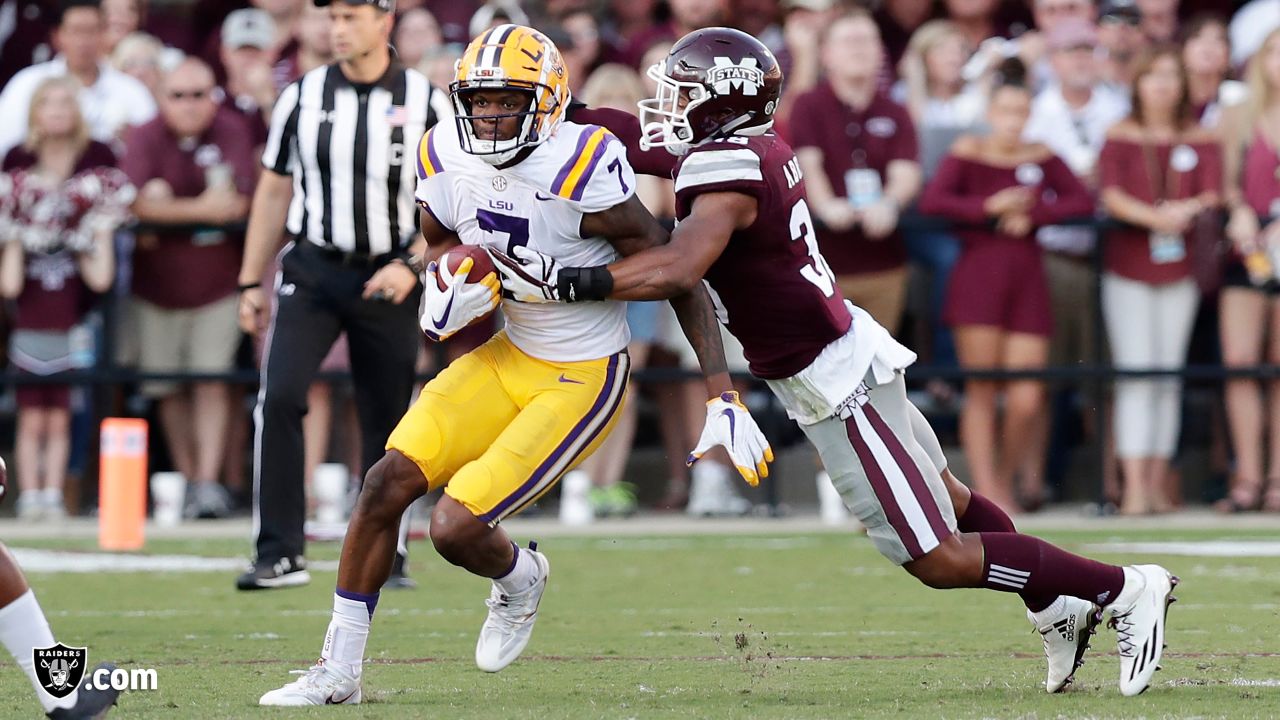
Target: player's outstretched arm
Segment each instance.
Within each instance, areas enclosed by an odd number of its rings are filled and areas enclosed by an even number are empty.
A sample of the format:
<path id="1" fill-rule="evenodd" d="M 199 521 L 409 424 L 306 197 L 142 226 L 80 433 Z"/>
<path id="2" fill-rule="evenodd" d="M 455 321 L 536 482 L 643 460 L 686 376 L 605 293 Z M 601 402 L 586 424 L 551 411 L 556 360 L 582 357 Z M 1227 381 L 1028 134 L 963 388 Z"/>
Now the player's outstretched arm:
<path id="1" fill-rule="evenodd" d="M 669 236 L 635 196 L 604 211 L 584 215 L 579 229 L 582 237 L 605 237 L 622 254 L 624 259 L 606 266 L 584 267 L 563 267 L 554 258 L 527 247 L 517 247 L 513 258 L 489 247 L 505 289 L 519 302 L 574 302 L 610 299 L 634 301 L 671 299 L 694 288 L 725 248 L 734 230 L 749 227 L 755 220 L 757 210 L 755 197 L 737 192 L 713 192 L 697 196 L 691 212 Z"/>
<path id="2" fill-rule="evenodd" d="M 623 253 L 627 257 L 608 266 L 613 288 L 610 298 L 622 300 L 647 300 L 668 299 L 689 291 L 699 283 L 707 271 L 723 251 L 735 230 L 749 227 L 755 220 L 758 204 L 753 196 L 736 192 L 711 192 L 696 196 L 689 215 L 678 224 L 667 243 L 656 247 L 648 247 L 637 253 Z"/>

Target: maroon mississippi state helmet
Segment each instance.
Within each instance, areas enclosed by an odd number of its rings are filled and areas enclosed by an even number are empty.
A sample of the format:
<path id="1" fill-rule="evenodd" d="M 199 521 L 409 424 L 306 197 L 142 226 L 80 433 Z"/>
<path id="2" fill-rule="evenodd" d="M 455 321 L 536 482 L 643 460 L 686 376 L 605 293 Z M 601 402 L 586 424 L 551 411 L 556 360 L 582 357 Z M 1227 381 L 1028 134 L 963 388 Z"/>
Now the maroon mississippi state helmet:
<path id="1" fill-rule="evenodd" d="M 665 59 L 649 68 L 646 75 L 657 83 L 657 97 L 639 102 L 642 129 L 641 148 L 664 147 L 675 154 L 683 155 L 693 146 L 707 140 L 735 135 L 759 135 L 771 128 L 780 96 L 783 74 L 772 52 L 753 36 L 731 28 L 711 27 L 692 32 L 678 41 Z"/>

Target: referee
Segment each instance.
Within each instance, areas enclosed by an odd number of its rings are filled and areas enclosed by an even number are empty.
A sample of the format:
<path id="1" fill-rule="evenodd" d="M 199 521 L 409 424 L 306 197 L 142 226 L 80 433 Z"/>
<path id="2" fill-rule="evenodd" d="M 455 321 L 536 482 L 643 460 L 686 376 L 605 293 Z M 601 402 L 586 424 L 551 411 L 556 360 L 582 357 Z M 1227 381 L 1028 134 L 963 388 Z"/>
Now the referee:
<path id="1" fill-rule="evenodd" d="M 265 166 L 253 199 L 240 275 L 239 323 L 249 334 L 263 331 L 272 301 L 276 309 L 264 346 L 254 448 L 255 533 L 256 557 L 252 567 L 237 579 L 237 588 L 247 590 L 303 585 L 310 581 L 304 557 L 304 461 L 302 425 L 308 390 L 320 364 L 342 330 L 347 334 L 362 442 L 363 474 L 382 456 L 387 437 L 409 405 L 420 338 L 417 317 L 420 279 L 407 263 L 411 253 L 425 249 L 416 227 L 414 150 L 423 133 L 451 110 L 445 94 L 431 87 L 423 75 L 394 61 L 388 44 L 393 25 L 393 0 L 342 0 L 330 6 L 332 47 L 337 61 L 309 72 L 283 90 L 274 108 L 263 160 Z M 258 282 L 286 230 L 289 236 L 271 298 Z M 403 574 L 406 524 L 402 521 L 396 563 L 390 584 L 413 585 Z"/>

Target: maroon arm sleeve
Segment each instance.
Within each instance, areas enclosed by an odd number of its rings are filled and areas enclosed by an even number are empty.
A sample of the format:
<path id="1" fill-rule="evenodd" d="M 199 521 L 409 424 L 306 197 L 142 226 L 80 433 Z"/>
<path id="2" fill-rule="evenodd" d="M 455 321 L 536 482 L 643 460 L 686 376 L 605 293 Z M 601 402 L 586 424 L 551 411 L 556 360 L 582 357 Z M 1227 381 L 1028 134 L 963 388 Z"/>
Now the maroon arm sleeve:
<path id="1" fill-rule="evenodd" d="M 944 158 L 931 181 L 926 185 L 919 203 L 919 209 L 923 214 L 939 216 L 959 222 L 976 223 L 985 221 L 987 217 L 984 208 L 985 196 L 967 194 L 965 188 L 963 162 L 952 155 L 948 154 Z"/>
<path id="2" fill-rule="evenodd" d="M 637 117 L 625 111 L 608 108 L 575 107 L 570 118 L 573 122 L 603 126 L 621 140 L 627 150 L 627 158 L 635 173 L 671 179 L 678 158 L 662 148 L 655 148 L 645 151 L 640 148 L 641 128 Z"/>
<path id="3" fill-rule="evenodd" d="M 1052 224 L 1063 220 L 1091 215 L 1094 209 L 1093 199 L 1086 187 L 1060 158 L 1053 156 L 1043 166 L 1045 176 L 1044 181 L 1046 189 L 1051 189 L 1055 196 L 1053 202 L 1046 202 L 1043 193 L 1031 211 L 1031 218 L 1034 224 L 1041 225 Z"/>

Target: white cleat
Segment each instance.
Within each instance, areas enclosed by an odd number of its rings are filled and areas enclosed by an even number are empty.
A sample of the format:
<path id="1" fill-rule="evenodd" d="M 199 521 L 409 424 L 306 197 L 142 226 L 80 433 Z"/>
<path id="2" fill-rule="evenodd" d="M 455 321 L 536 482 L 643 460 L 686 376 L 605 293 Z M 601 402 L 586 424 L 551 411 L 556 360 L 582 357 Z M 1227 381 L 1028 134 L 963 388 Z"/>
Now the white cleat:
<path id="1" fill-rule="evenodd" d="M 1165 643 L 1165 628 L 1168 605 L 1175 601 L 1171 593 L 1180 580 L 1156 564 L 1125 567 L 1125 585 L 1114 603 L 1105 608 L 1110 617 L 1108 625 L 1116 630 L 1119 653 L 1121 657 L 1120 688 L 1123 696 L 1136 696 L 1149 688 L 1153 674 L 1159 667 Z"/>
<path id="2" fill-rule="evenodd" d="M 549 563 L 544 555 L 535 550 L 536 544 L 531 543 L 529 550 L 521 550 L 531 554 L 539 567 L 538 579 L 526 590 L 517 594 L 506 594 L 497 582 L 493 583 L 490 598 L 486 601 L 489 611 L 477 642 L 475 659 L 479 669 L 488 672 L 498 672 L 518 658 L 529 642 L 537 616 L 539 604 L 546 587 L 549 574 Z"/>
<path id="3" fill-rule="evenodd" d="M 268 692 L 261 696 L 259 704 L 263 706 L 312 706 L 334 704 L 360 704 L 362 696 L 360 680 L 326 665 L 321 661 L 306 671 L 293 671 L 302 674 L 300 678 L 278 689 Z"/>
<path id="4" fill-rule="evenodd" d="M 1094 603 L 1078 598 L 1062 596 L 1049 608 L 1038 613 L 1027 612 L 1027 617 L 1042 637 L 1048 666 L 1045 688 L 1049 694 L 1060 692 L 1073 680 L 1074 673 L 1083 663 L 1083 656 L 1089 647 L 1090 639 L 1101 620 L 1101 613 Z"/>

